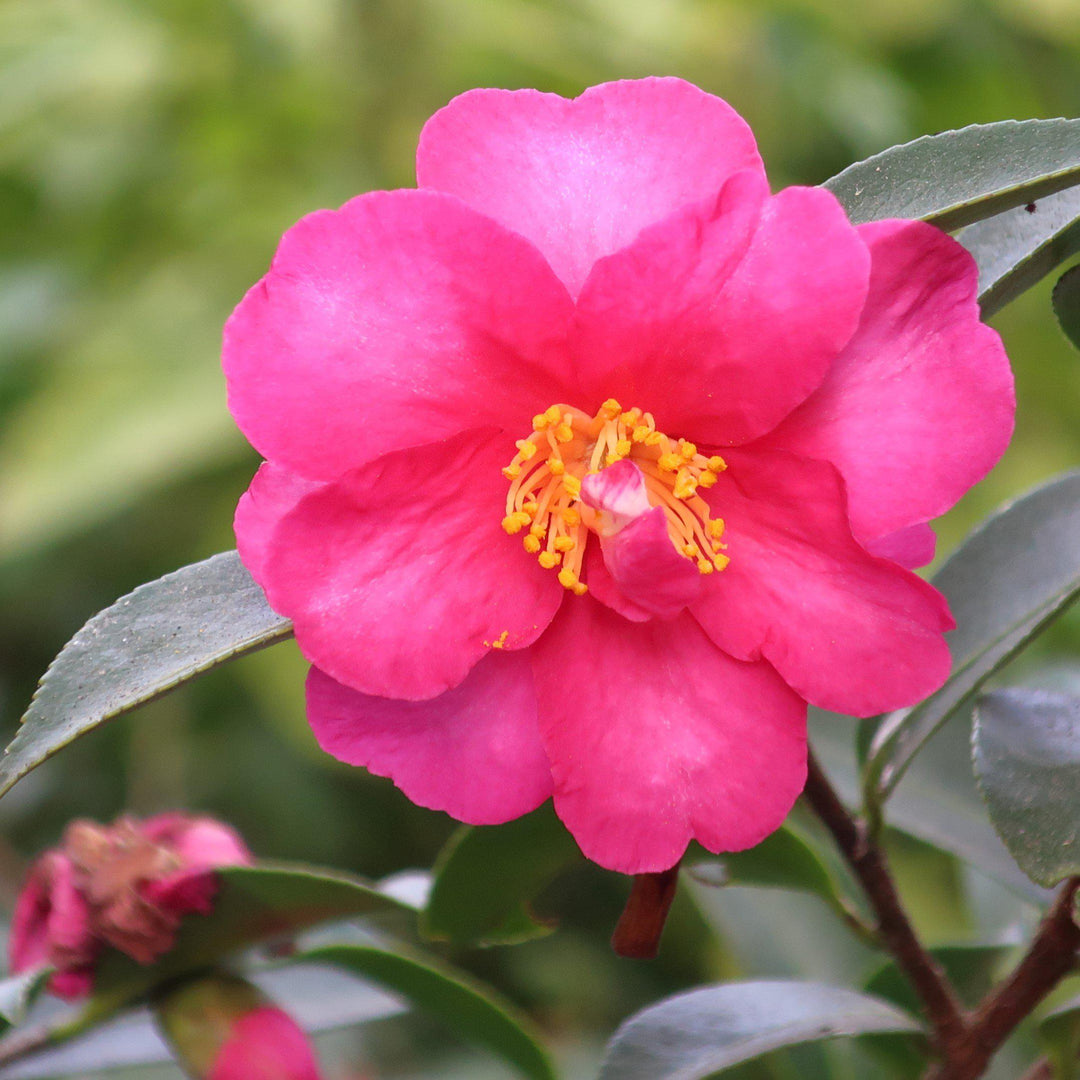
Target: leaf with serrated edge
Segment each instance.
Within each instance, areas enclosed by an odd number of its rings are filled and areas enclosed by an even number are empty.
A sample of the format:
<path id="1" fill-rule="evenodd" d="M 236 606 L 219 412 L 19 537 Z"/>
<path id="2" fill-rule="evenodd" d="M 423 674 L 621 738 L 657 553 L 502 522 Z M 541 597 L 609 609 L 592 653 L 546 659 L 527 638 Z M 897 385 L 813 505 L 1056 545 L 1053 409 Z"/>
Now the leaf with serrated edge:
<path id="1" fill-rule="evenodd" d="M 623 1023 L 611 1041 L 600 1072 L 600 1080 L 703 1080 L 717 1072 L 781 1048 L 834 1037 L 887 1032 L 920 1032 L 918 1021 L 890 1004 L 845 988 L 806 982 L 773 980 L 725 984 L 693 990 L 652 1005 Z"/>
<path id="2" fill-rule="evenodd" d="M 442 1020 L 461 1038 L 492 1051 L 530 1080 L 556 1080 L 556 1073 L 536 1034 L 532 1032 L 527 1021 L 517 1016 L 509 1005 L 499 1001 L 494 993 L 461 973 L 446 969 L 429 958 L 412 956 L 400 950 L 391 951 L 363 945 L 341 945 L 312 950 L 297 956 L 302 961 L 330 964 L 357 974 L 399 995 L 416 1007 Z"/>
<path id="3" fill-rule="evenodd" d="M 979 267 L 978 295 L 983 318 L 989 317 L 1037 283 L 1080 250 L 1080 188 L 1071 188 L 979 222 L 961 230 L 956 237 L 972 254 Z"/>
<path id="4" fill-rule="evenodd" d="M 75 739 L 103 723 L 168 692 L 217 665 L 291 636 L 291 623 L 274 612 L 234 551 L 214 556 L 143 585 L 91 619 L 60 652 L 47 671 L 14 739 L 0 758 L 0 796 L 19 779 Z"/>
<path id="5" fill-rule="evenodd" d="M 975 711 L 973 756 L 979 788 L 987 804 L 993 825 L 1021 869 L 1036 883 L 1048 888 L 1071 876 L 1080 875 L 1080 698 L 1030 689 L 1013 688 L 990 693 L 981 699 Z"/>
<path id="6" fill-rule="evenodd" d="M 927 220 L 948 232 L 1080 183 L 1080 120 L 1038 119 L 977 125 L 928 136 L 893 147 L 850 166 L 823 184 L 838 197 L 854 224 L 895 217 Z"/>
<path id="7" fill-rule="evenodd" d="M 1074 540 L 1080 532 L 1080 471 L 1057 478 L 1005 506 L 973 532 L 948 559 L 932 581 L 947 597 L 959 627 L 948 636 L 954 670 L 943 687 L 918 705 L 888 714 L 880 720 L 872 740 L 864 774 L 864 788 L 869 807 L 878 806 L 892 792 L 916 752 L 943 723 L 974 696 L 979 686 L 1080 595 L 1080 553 Z"/>

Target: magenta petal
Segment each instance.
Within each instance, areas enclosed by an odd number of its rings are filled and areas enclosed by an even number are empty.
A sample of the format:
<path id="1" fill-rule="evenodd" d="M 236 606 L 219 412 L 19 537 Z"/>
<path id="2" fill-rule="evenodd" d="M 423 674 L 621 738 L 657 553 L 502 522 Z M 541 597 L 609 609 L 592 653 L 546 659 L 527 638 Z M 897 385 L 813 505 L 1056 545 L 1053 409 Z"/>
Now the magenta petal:
<path id="1" fill-rule="evenodd" d="M 543 252 L 562 281 L 576 294 L 596 260 L 630 243 L 640 230 L 684 205 L 713 195 L 730 175 L 743 168 L 763 169 L 750 128 L 727 103 L 678 78 L 653 78 L 595 85 L 573 100 L 529 90 L 474 89 L 456 98 L 426 122 L 416 155 L 419 186 L 448 192 L 529 239 Z"/>
<path id="2" fill-rule="evenodd" d="M 466 428 L 490 424 L 527 431 L 533 413 L 566 398 L 566 331 L 572 310 L 570 298 L 535 247 L 451 197 L 434 192 L 400 191 L 362 195 L 335 211 L 318 211 L 286 232 L 267 276 L 250 290 L 225 326 L 224 358 L 231 412 L 250 441 L 268 458 L 311 479 L 332 479 L 386 452 L 442 439 Z"/>
<path id="3" fill-rule="evenodd" d="M 949 673 L 950 658 L 943 632 L 955 627 L 943 596 L 921 578 L 890 561 L 872 556 L 855 540 L 848 521 L 842 479 L 831 464 L 801 459 L 784 451 L 733 450 L 725 454 L 729 468 L 705 495 L 715 516 L 726 520 L 725 542 L 731 562 L 724 571 L 710 576 L 703 599 L 691 608 L 694 615 L 717 644 L 735 657 L 768 659 L 793 688 L 813 705 L 862 717 L 914 703 L 938 688 Z"/>
<path id="4" fill-rule="evenodd" d="M 306 657 L 337 680 L 368 694 L 411 699 L 430 698 L 456 685 L 497 640 L 511 650 L 528 645 L 545 629 L 565 593 L 557 580 L 522 549 L 521 539 L 502 530 L 507 484 L 500 471 L 514 452 L 510 438 L 474 430 L 449 441 L 390 454 L 308 495 L 278 525 L 261 582 L 274 608 L 293 620 L 297 642 Z"/>
<path id="5" fill-rule="evenodd" d="M 922 523 L 909 526 L 871 541 L 867 541 L 863 544 L 871 554 L 894 561 L 902 566 L 912 569 L 924 566 L 931 562 L 935 557 L 937 537 L 930 524 Z"/>
<path id="6" fill-rule="evenodd" d="M 998 334 L 979 321 L 976 262 L 960 244 L 930 225 L 913 221 L 881 221 L 859 227 L 872 259 L 870 290 L 859 328 L 819 389 L 768 440 L 803 455 L 830 461 L 840 469 L 846 482 L 854 531 L 862 541 L 872 540 L 942 514 L 1000 458 L 1011 436 L 1015 407 L 1013 378 Z"/>
<path id="7" fill-rule="evenodd" d="M 234 527 L 240 559 L 256 579 L 261 579 L 263 563 L 273 532 L 281 518 L 291 510 L 302 497 L 320 486 L 318 482 L 308 480 L 269 462 L 263 462 L 237 506 L 234 518 Z"/>
<path id="8" fill-rule="evenodd" d="M 534 809 L 551 794 L 551 774 L 538 732 L 536 699 L 528 653 L 496 650 L 478 663 L 460 685 L 431 700 L 414 702 L 365 695 L 343 686 L 313 666 L 307 681 L 308 717 L 321 748 L 346 763 L 362 766 L 377 775 L 388 777 L 414 802 L 472 824 L 499 824 Z"/>
<path id="9" fill-rule="evenodd" d="M 733 176 L 715 198 L 686 208 L 644 231 L 630 246 L 597 264 L 581 292 L 572 340 L 590 401 L 613 395 L 626 406 L 639 405 L 652 411 L 660 429 L 712 444 L 740 444 L 768 432 L 818 386 L 856 328 L 866 294 L 869 260 L 866 248 L 833 195 L 821 189 L 790 188 L 770 198 L 763 176 L 745 171 Z"/>
<path id="10" fill-rule="evenodd" d="M 755 845 L 780 826 L 806 781 L 806 706 L 767 663 L 736 662 L 714 646 L 688 614 L 669 622 L 631 623 L 585 595 L 566 606 L 533 651 L 541 730 L 555 782 L 555 808 L 589 859 L 621 873 L 656 872 L 674 865 L 693 838 L 712 851 L 737 850 Z"/>
<path id="11" fill-rule="evenodd" d="M 321 1072 L 313 1049 L 305 1033 L 291 1017 L 278 1007 L 267 1005 L 252 1010 L 236 1020 L 219 1050 L 205 1080 L 321 1080 Z"/>

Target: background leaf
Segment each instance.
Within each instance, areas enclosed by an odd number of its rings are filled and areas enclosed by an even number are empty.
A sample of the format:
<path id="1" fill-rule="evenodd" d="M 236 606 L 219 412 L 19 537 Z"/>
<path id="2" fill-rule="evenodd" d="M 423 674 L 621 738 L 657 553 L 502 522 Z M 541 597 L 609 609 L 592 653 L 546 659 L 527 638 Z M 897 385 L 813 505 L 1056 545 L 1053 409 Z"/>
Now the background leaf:
<path id="1" fill-rule="evenodd" d="M 1080 267 L 1074 267 L 1064 273 L 1055 286 L 1052 296 L 1054 311 L 1062 330 L 1074 346 L 1080 350 L 1080 276 L 1077 272 Z"/>
<path id="2" fill-rule="evenodd" d="M 916 706 L 883 716 L 872 737 L 863 780 L 871 807 L 890 795 L 911 760 L 935 730 L 968 701 L 983 683 L 1080 594 L 1080 550 L 1074 540 L 1080 532 L 1080 473 L 1072 472 L 1049 482 L 999 510 L 960 544 L 932 580 L 947 598 L 959 627 L 948 636 L 953 659 L 952 675 L 941 689 Z"/>
<path id="3" fill-rule="evenodd" d="M 981 699 L 977 707 L 973 743 L 974 762 L 980 789 L 986 800 L 994 826 L 1022 870 L 1035 882 L 1049 888 L 1065 878 L 1080 874 L 1080 699 L 1042 691 L 1018 688 L 992 692 Z"/>
<path id="4" fill-rule="evenodd" d="M 1055 1067 L 1054 1076 L 1057 1080 L 1076 1080 L 1080 1075 L 1080 997 L 1054 1008 L 1043 1017 L 1039 1024 L 1039 1034 Z"/>
<path id="5" fill-rule="evenodd" d="M 852 221 L 858 223 L 894 217 L 923 219 L 949 231 L 1049 195 L 1080 182 L 1080 119 L 1006 121 L 969 127 L 920 138 L 887 150 L 850 166 L 824 183 L 844 205 Z"/>
<path id="6" fill-rule="evenodd" d="M 910 1016 L 881 1001 L 847 989 L 820 984 L 778 980 L 728 984 L 689 991 L 653 1005 L 627 1020 L 612 1038 L 600 1072 L 600 1080 L 698 1080 L 781 1047 L 828 1038 L 880 1032 L 919 1031 L 921 1026 Z"/>
<path id="7" fill-rule="evenodd" d="M 14 739 L 0 758 L 0 796 L 20 778 L 75 739 L 107 721 L 157 697 L 221 663 L 289 637 L 292 624 L 271 610 L 262 592 L 240 562 L 236 552 L 226 552 L 139 587 L 93 618 L 71 639 L 49 667 Z"/>
<path id="8" fill-rule="evenodd" d="M 0 1037 L 10 1028 L 19 1025 L 23 1020 L 27 1011 L 32 1005 L 51 974 L 51 968 L 42 968 L 11 976 L 0 981 Z"/>

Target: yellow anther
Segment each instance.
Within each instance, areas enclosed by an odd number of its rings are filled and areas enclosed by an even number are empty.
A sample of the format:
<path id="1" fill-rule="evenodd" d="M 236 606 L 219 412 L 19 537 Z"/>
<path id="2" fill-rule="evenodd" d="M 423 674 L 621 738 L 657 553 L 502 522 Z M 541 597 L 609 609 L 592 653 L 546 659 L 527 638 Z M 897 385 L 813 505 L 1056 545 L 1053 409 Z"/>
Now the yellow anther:
<path id="1" fill-rule="evenodd" d="M 523 504 L 522 509 L 523 512 L 529 514 L 531 516 L 536 514 L 539 508 L 537 502 L 533 501 L 528 501 Z"/>
<path id="2" fill-rule="evenodd" d="M 558 573 L 558 580 L 565 588 L 574 590 L 579 583 L 579 580 L 576 573 L 569 568 L 565 567 Z"/>
<path id="3" fill-rule="evenodd" d="M 569 528 L 574 528 L 581 524 L 581 517 L 579 512 L 572 507 L 567 507 L 562 512 L 562 516 L 565 523 Z"/>
<path id="4" fill-rule="evenodd" d="M 725 528 L 725 523 L 723 519 L 719 518 L 714 518 L 709 521 L 708 526 L 709 534 L 712 539 L 719 540 L 723 536 Z"/>
<path id="5" fill-rule="evenodd" d="M 697 567 L 700 573 L 705 574 L 713 573 L 715 568 L 712 562 L 704 558 L 700 558 L 697 562 Z"/>
<path id="6" fill-rule="evenodd" d="M 522 459 L 527 461 L 533 458 L 537 451 L 537 445 L 529 440 L 518 440 L 515 444 Z"/>
<path id="7" fill-rule="evenodd" d="M 660 444 L 664 440 L 664 435 L 660 432 L 653 430 L 645 437 L 644 442 L 646 446 L 655 446 Z"/>
<path id="8" fill-rule="evenodd" d="M 710 488 L 716 484 L 718 479 L 716 474 L 710 471 L 703 471 L 698 478 L 698 486 L 704 488 Z"/>
<path id="9" fill-rule="evenodd" d="M 627 411 L 622 413 L 619 418 L 620 422 L 629 427 L 633 427 L 637 425 L 642 415 L 642 409 L 635 407 Z"/>
<path id="10" fill-rule="evenodd" d="M 554 539 L 553 546 L 556 552 L 565 553 L 575 548 L 575 541 L 571 537 L 565 536 L 561 536 Z"/>
<path id="11" fill-rule="evenodd" d="M 520 466 L 516 464 L 512 464 L 505 467 L 501 470 L 504 477 L 509 480 L 513 480 L 520 476 L 521 470 Z"/>
<path id="12" fill-rule="evenodd" d="M 551 473 L 555 476 L 562 476 L 565 472 L 565 464 L 560 458 L 552 456 L 548 458 L 547 463 Z"/>
<path id="13" fill-rule="evenodd" d="M 563 486 L 565 491 L 573 498 L 577 498 L 580 496 L 581 482 L 578 478 L 572 475 L 565 475 L 563 478 Z"/>
<path id="14" fill-rule="evenodd" d="M 545 550 L 539 554 L 538 559 L 540 566 L 545 569 L 551 569 L 558 565 L 561 560 L 560 556 L 552 551 Z M 560 572 L 560 580 L 563 573 L 566 573 L 566 570 Z"/>
<path id="15" fill-rule="evenodd" d="M 720 455 L 714 455 L 709 458 L 707 462 L 707 468 L 715 473 L 724 471 L 727 467 L 725 460 Z"/>
<path id="16" fill-rule="evenodd" d="M 541 524 L 534 524 L 530 529 L 530 535 L 539 538 L 543 538 L 546 534 L 547 530 L 545 526 Z"/>
<path id="17" fill-rule="evenodd" d="M 606 418 L 613 419 L 621 414 L 623 410 L 619 402 L 613 398 L 609 398 L 600 406 L 600 412 L 606 415 Z"/>
<path id="18" fill-rule="evenodd" d="M 579 581 L 571 587 L 574 594 L 579 596 L 584 594 L 589 590 L 585 583 Z"/>
<path id="19" fill-rule="evenodd" d="M 644 443 L 651 432 L 651 429 L 645 425 L 635 426 L 632 432 L 632 441 L 638 443 Z"/>
<path id="20" fill-rule="evenodd" d="M 571 442 L 574 436 L 572 428 L 569 424 L 564 422 L 559 424 L 555 427 L 554 434 L 555 439 L 561 443 L 566 443 Z"/>
<path id="21" fill-rule="evenodd" d="M 561 408 L 557 405 L 551 405 L 543 414 L 549 426 L 557 424 L 562 420 L 562 413 Z"/>
<path id="22" fill-rule="evenodd" d="M 529 516 L 523 512 L 518 511 L 507 515 L 502 521 L 502 527 L 507 533 L 512 535 L 521 531 L 531 520 Z"/>
<path id="23" fill-rule="evenodd" d="M 692 460 L 697 453 L 697 449 L 696 445 L 685 440 L 679 440 L 679 452 L 686 461 Z"/>
<path id="24" fill-rule="evenodd" d="M 721 553 L 719 553 L 714 556 L 714 564 L 717 570 L 723 571 L 728 566 L 731 561 L 729 557 Z"/>
<path id="25" fill-rule="evenodd" d="M 687 499 L 693 496 L 699 483 L 688 469 L 681 469 L 677 476 L 673 491 L 676 498 L 681 499 Z"/>
<path id="26" fill-rule="evenodd" d="M 660 456 L 657 462 L 658 467 L 663 471 L 672 472 L 678 471 L 683 464 L 683 460 L 680 455 L 673 453 L 667 453 Z"/>
<path id="27" fill-rule="evenodd" d="M 697 559 L 701 554 L 699 546 L 695 543 L 686 543 L 682 549 L 682 553 L 689 558 Z"/>
<path id="28" fill-rule="evenodd" d="M 540 539 L 536 536 L 530 533 L 523 539 L 523 544 L 525 551 L 531 554 L 535 554 L 539 552 L 542 546 Z"/>
<path id="29" fill-rule="evenodd" d="M 537 414 L 532 419 L 532 426 L 535 431 L 543 431 L 550 425 L 546 414 Z"/>
<path id="30" fill-rule="evenodd" d="M 605 456 L 605 465 L 609 466 L 614 464 L 623 459 L 616 451 L 610 451 Z"/>
<path id="31" fill-rule="evenodd" d="M 626 439 L 619 439 L 616 444 L 616 452 L 621 459 L 629 456 L 632 450 L 632 444 L 630 440 Z"/>

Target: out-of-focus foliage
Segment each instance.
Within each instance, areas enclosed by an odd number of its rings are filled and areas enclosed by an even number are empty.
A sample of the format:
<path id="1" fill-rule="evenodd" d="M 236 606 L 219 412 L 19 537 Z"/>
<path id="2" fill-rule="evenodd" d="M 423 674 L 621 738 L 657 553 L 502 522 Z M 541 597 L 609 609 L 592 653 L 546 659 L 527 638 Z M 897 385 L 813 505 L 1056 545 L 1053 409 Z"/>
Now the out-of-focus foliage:
<path id="1" fill-rule="evenodd" d="M 143 581 L 231 546 L 231 509 L 258 462 L 228 417 L 217 359 L 221 323 L 265 268 L 282 231 L 303 214 L 372 188 L 411 185 L 413 146 L 424 119 L 456 93 L 475 85 L 536 86 L 570 95 L 605 78 L 677 73 L 730 100 L 756 129 L 774 184 L 818 183 L 856 159 L 927 132 L 1013 117 L 1069 115 L 1080 101 L 1080 6 L 1068 0 L 454 0 L 8 0 L 0 6 L 0 736 L 5 744 L 49 660 L 88 617 Z M 453 823 L 409 804 L 388 783 L 336 764 L 317 751 L 302 715 L 303 664 L 291 643 L 238 662 L 84 740 L 26 779 L 0 806 L 0 903 L 10 903 L 24 859 L 55 839 L 67 818 L 190 806 L 233 820 L 259 854 L 341 865 L 374 877 L 408 866 L 430 866 Z M 874 967 L 870 956 L 814 897 L 695 887 L 678 901 L 660 961 L 650 967 L 616 959 L 606 945 L 626 884 L 585 865 L 556 882 L 541 898 L 541 915 L 561 918 L 559 933 L 512 948 L 466 953 L 461 959 L 534 1012 L 577 1077 L 592 1074 L 598 1044 L 622 1017 L 665 994 L 717 978 L 797 975 L 854 984 Z M 1080 361 L 1054 323 L 1047 282 L 995 317 L 1015 362 L 1020 400 L 1017 435 L 1002 465 L 941 526 L 943 553 L 998 502 L 1080 461 Z M 934 943 L 996 939 L 1030 918 L 1030 910 L 937 851 L 907 841 L 896 852 L 920 927 Z M 361 1049 L 341 1038 L 330 1049 L 356 1071 L 368 1060 L 385 1076 L 455 1075 L 441 1030 L 397 1019 L 371 1029 Z M 881 1076 L 869 1052 L 812 1046 L 732 1074 L 744 1077 Z M 1080 646 L 1077 618 L 1065 619 L 1040 647 L 1045 654 Z M 461 1075 L 484 1075 L 473 1061 Z"/>

